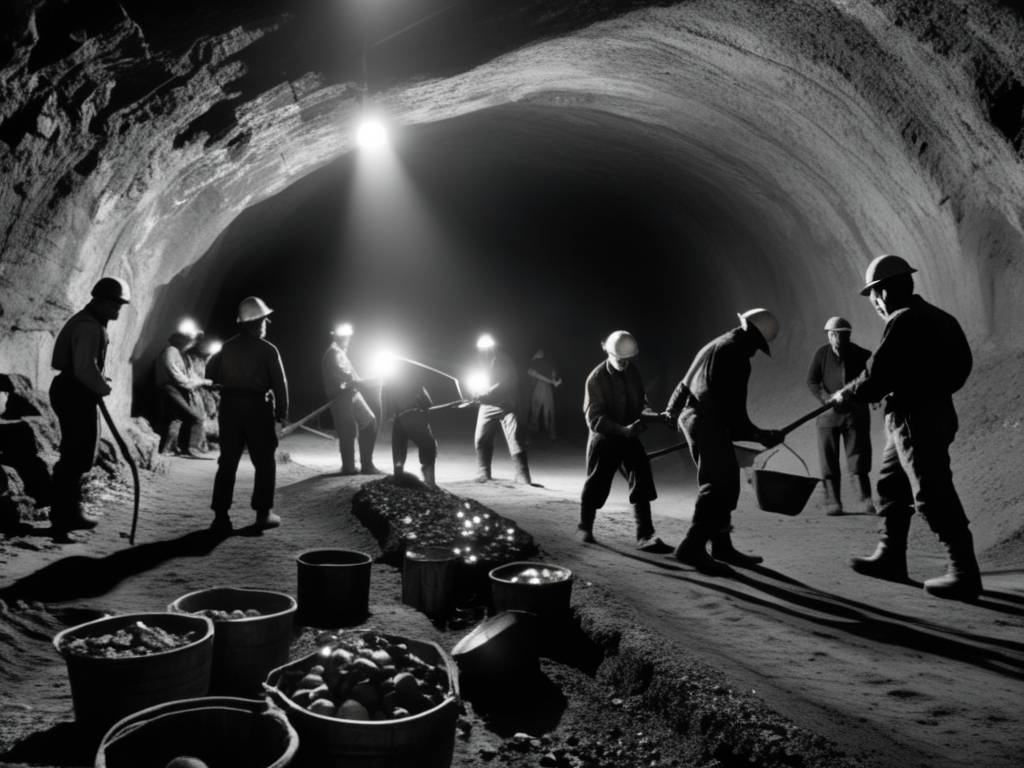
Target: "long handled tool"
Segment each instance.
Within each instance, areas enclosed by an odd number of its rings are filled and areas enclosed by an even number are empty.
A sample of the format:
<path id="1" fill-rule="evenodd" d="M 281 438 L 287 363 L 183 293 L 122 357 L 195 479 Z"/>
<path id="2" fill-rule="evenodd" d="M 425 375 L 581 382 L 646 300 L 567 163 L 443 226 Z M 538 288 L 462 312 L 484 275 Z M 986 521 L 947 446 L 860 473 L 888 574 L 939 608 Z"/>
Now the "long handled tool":
<path id="1" fill-rule="evenodd" d="M 340 394 L 300 419 L 282 428 L 281 435 L 283 437 L 288 435 L 305 425 L 306 423 L 315 418 L 328 409 L 340 395 Z"/>
<path id="2" fill-rule="evenodd" d="M 129 543 L 134 546 L 140 506 L 140 479 L 137 465 L 126 443 L 117 429 L 104 401 L 99 398 L 98 403 L 102 415 L 132 473 L 134 489 L 134 503 L 133 514 L 129 537 Z"/>

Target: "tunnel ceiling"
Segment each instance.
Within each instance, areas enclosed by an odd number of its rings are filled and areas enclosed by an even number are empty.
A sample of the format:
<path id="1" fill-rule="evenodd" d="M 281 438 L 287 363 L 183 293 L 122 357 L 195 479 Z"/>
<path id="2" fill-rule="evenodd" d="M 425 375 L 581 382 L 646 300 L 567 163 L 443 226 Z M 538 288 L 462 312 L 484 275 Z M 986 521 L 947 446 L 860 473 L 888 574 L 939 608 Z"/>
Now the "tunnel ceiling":
<path id="1" fill-rule="evenodd" d="M 753 268 L 743 252 L 724 246 L 716 264 L 717 294 L 740 305 L 753 302 L 785 306 L 790 328 L 811 327 L 855 285 L 869 256 L 892 249 L 922 265 L 924 290 L 958 313 L 976 341 L 1019 344 L 1010 331 L 1021 326 L 1024 105 L 1024 22 L 1009 2 L 808 0 L 801 2 L 465 2 L 443 12 L 443 3 L 394 1 L 373 20 L 372 40 L 441 9 L 440 15 L 369 51 L 371 97 L 396 123 L 457 132 L 460 121 L 488 119 L 519 148 L 570 148 L 563 170 L 607 184 L 632 171 L 652 180 L 647 189 L 664 191 L 663 208 L 678 211 L 680 231 L 733 216 L 739 232 L 760 233 Z M 359 94 L 358 38 L 350 17 L 336 17 L 337 3 L 16 2 L 6 10 L 0 70 L 0 209 L 4 226 L 0 251 L 0 367 L 46 381 L 52 334 L 104 272 L 128 276 L 138 295 L 126 320 L 111 330 L 115 349 L 127 359 L 150 308 L 155 290 L 202 256 L 239 213 L 349 150 Z M 509 146 L 477 142 L 469 148 L 487 163 Z"/>

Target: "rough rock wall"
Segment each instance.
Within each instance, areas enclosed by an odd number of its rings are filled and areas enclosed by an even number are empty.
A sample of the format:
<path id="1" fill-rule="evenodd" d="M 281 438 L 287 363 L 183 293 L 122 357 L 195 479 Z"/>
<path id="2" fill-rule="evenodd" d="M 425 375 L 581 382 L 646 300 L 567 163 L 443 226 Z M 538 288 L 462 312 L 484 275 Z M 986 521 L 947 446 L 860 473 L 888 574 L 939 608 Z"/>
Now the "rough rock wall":
<path id="1" fill-rule="evenodd" d="M 1004 344 L 1024 322 L 1022 270 L 1024 24 L 1007 3 L 960 0 L 829 0 L 661 3 L 564 1 L 475 3 L 457 19 L 458 38 L 428 37 L 464 56 L 393 57 L 379 100 L 398 122 L 427 122 L 510 103 L 526 103 L 554 113 L 569 105 L 627 119 L 685 174 L 699 179 L 742 216 L 766 223 L 765 237 L 788 249 L 784 258 L 774 251 L 753 267 L 764 299 L 793 308 L 793 339 L 848 296 L 839 286 L 857 281 L 868 256 L 887 249 L 902 252 L 925 266 L 924 290 L 961 316 L 977 343 Z M 198 258 L 239 211 L 351 147 L 348 132 L 359 92 L 343 71 L 326 75 L 299 54 L 309 30 L 302 14 L 286 15 L 279 3 L 215 4 L 216 10 L 196 10 L 187 3 L 89 3 L 86 9 L 55 0 L 35 0 L 9 10 L 0 69 L 0 280 L 0 369 L 19 372 L 45 387 L 53 333 L 104 272 L 129 277 L 138 298 L 112 330 L 112 362 L 128 360 L 157 288 Z M 719 270 L 722 294 L 743 305 L 750 296 L 748 266 L 725 256 Z M 115 408 L 126 410 L 130 381 L 118 376 Z"/>

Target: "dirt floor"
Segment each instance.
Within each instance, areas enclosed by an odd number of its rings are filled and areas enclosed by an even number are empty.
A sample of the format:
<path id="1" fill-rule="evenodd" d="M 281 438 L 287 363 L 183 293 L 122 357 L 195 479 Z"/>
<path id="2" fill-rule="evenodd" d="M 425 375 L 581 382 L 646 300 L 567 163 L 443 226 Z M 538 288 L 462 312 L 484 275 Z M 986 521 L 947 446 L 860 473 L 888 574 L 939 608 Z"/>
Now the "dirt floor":
<path id="1" fill-rule="evenodd" d="M 573 538 L 581 460 L 578 447 L 534 446 L 534 477 L 544 488 L 513 487 L 507 457 L 496 462 L 497 482 L 473 484 L 471 455 L 444 439 L 439 481 L 450 491 L 479 500 L 534 534 L 548 560 L 574 570 L 579 590 L 589 584 L 608 589 L 614 597 L 605 610 L 660 634 L 667 650 L 677 649 L 724 671 L 732 689 L 753 694 L 802 727 L 825 736 L 870 766 L 1016 766 L 1024 744 L 1024 572 L 1005 568 L 985 570 L 986 595 L 975 605 L 928 599 L 917 585 L 898 585 L 856 577 L 845 565 L 848 554 L 871 551 L 877 519 L 867 516 L 825 517 L 815 502 L 797 519 L 758 512 L 746 492 L 735 520 L 737 546 L 766 555 L 766 566 L 739 571 L 734 579 L 708 578 L 666 557 L 642 555 L 633 549 L 631 520 L 620 490 L 598 516 L 596 545 L 582 545 Z M 125 489 L 112 488 L 101 526 L 70 545 L 55 546 L 41 533 L 0 542 L 0 588 L 6 597 L 0 622 L 0 765 L 67 766 L 89 764 L 91 756 L 71 739 L 71 705 L 64 666 L 49 641 L 56 630 L 108 611 L 159 610 L 186 591 L 230 583 L 295 592 L 295 553 L 324 544 L 378 552 L 372 537 L 351 517 L 348 504 L 360 481 L 335 475 L 337 455 L 331 444 L 303 435 L 284 442 L 292 462 L 280 465 L 278 506 L 286 525 L 260 536 L 246 529 L 223 541 L 205 533 L 214 462 L 169 459 L 165 472 L 146 478 L 138 544 L 130 549 L 120 534 L 127 531 L 130 514 Z M 701 765 L 693 745 L 572 664 L 546 662 L 544 671 L 551 686 L 523 705 L 521 715 L 489 719 L 469 705 L 456 751 L 455 765 Z M 373 572 L 371 625 L 452 646 L 462 632 L 440 632 L 423 617 L 400 604 L 400 573 L 379 563 Z M 684 472 L 662 483 L 659 465 L 658 534 L 673 544 L 683 535 L 691 491 Z M 940 573 L 945 563 L 935 537 L 918 524 L 911 547 L 910 571 L 918 579 Z M 247 499 L 251 474 L 243 470 L 235 499 Z M 250 522 L 249 510 L 235 512 L 236 525 Z M 385 444 L 378 449 L 381 465 L 388 452 Z M 16 602 L 13 590 L 31 601 Z"/>

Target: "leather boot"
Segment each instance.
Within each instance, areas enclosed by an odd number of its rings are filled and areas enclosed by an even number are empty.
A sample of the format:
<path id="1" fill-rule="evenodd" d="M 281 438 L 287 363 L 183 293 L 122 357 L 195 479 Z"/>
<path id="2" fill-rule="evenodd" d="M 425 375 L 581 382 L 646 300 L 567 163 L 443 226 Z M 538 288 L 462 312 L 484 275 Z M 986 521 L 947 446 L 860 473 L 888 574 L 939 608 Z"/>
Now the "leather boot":
<path id="1" fill-rule="evenodd" d="M 929 579 L 924 582 L 924 591 L 933 596 L 942 598 L 969 601 L 976 600 L 982 591 L 982 585 L 979 567 L 974 553 L 973 538 L 969 531 L 965 531 L 953 542 L 946 543 L 950 558 L 950 562 L 946 575 Z"/>
<path id="2" fill-rule="evenodd" d="M 726 576 L 734 574 L 728 565 L 713 558 L 709 555 L 706 548 L 708 540 L 708 536 L 692 526 L 675 551 L 674 556 L 677 561 L 692 566 L 698 571 L 707 575 L 718 576 Z"/>
<path id="3" fill-rule="evenodd" d="M 342 440 L 340 445 L 341 463 L 341 474 L 347 476 L 359 474 L 355 462 L 355 447 L 349 440 Z"/>
<path id="4" fill-rule="evenodd" d="M 210 531 L 216 534 L 227 535 L 233 532 L 233 526 L 227 511 L 221 512 L 215 511 L 215 517 L 210 527 Z"/>
<path id="5" fill-rule="evenodd" d="M 859 501 L 858 511 L 862 514 L 868 514 L 873 515 L 877 513 L 873 503 L 871 482 L 868 474 L 858 474 L 854 476 L 854 482 Z"/>
<path id="6" fill-rule="evenodd" d="M 360 473 L 366 475 L 384 474 L 374 466 L 373 460 L 373 454 L 376 438 L 376 423 L 362 429 L 358 432 L 358 440 L 361 468 Z"/>
<path id="7" fill-rule="evenodd" d="M 281 525 L 281 520 L 280 516 L 268 510 L 257 510 L 255 524 L 258 529 L 266 529 L 275 528 Z"/>
<path id="8" fill-rule="evenodd" d="M 822 486 L 824 494 L 825 504 L 825 513 L 829 516 L 838 516 L 844 514 L 841 501 L 840 484 L 840 477 L 836 476 L 829 476 L 822 479 Z"/>
<path id="9" fill-rule="evenodd" d="M 731 540 L 731 531 L 727 529 L 711 536 L 711 555 L 714 560 L 723 562 L 742 567 L 747 567 L 762 563 L 764 558 L 760 556 L 744 554 L 736 550 Z"/>
<path id="10" fill-rule="evenodd" d="M 890 542 L 884 538 L 879 543 L 872 555 L 864 557 L 854 557 L 850 559 L 850 567 L 858 573 L 875 578 L 898 582 L 906 582 L 908 579 L 906 557 L 906 546 L 905 542 L 901 545 Z"/>
<path id="11" fill-rule="evenodd" d="M 513 455 L 512 459 L 515 466 L 515 474 L 514 481 L 517 483 L 532 485 L 532 481 L 526 453 L 525 450 Z"/>
<path id="12" fill-rule="evenodd" d="M 584 543 L 594 543 L 593 527 L 596 517 L 596 509 L 585 505 L 581 505 L 580 521 L 577 527 L 577 537 Z"/>
<path id="13" fill-rule="evenodd" d="M 421 465 L 421 467 L 423 478 L 425 484 L 431 487 L 436 487 L 435 464 L 426 465 Z"/>
<path id="14" fill-rule="evenodd" d="M 393 476 L 398 477 L 404 474 L 404 464 L 400 463 L 395 463 L 394 466 Z"/>
<path id="15" fill-rule="evenodd" d="M 475 480 L 481 483 L 492 480 L 491 467 L 493 452 L 493 446 L 480 446 L 477 448 L 478 470 Z"/>

